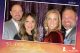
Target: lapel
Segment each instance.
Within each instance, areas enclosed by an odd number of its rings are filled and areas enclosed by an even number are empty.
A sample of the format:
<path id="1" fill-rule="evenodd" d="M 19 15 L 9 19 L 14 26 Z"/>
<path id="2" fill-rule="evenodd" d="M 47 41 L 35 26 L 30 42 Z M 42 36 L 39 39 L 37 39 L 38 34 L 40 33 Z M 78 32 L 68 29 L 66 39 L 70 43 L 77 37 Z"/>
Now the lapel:
<path id="1" fill-rule="evenodd" d="M 71 31 L 69 33 L 65 38 L 71 38 L 73 36 L 76 31 L 76 27 L 73 27 Z"/>
<path id="2" fill-rule="evenodd" d="M 16 26 L 15 25 L 11 19 L 10 22 L 11 30 L 13 30 L 13 32 L 17 32 Z"/>

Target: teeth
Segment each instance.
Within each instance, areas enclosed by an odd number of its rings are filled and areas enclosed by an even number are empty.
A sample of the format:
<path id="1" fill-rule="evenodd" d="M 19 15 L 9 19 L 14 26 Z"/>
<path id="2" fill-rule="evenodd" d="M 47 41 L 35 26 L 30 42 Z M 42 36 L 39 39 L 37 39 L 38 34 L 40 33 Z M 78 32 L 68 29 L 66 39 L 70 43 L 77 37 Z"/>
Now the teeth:
<path id="1" fill-rule="evenodd" d="M 65 23 L 68 24 L 70 23 Z"/>
<path id="2" fill-rule="evenodd" d="M 53 26 L 52 24 L 51 26 Z"/>

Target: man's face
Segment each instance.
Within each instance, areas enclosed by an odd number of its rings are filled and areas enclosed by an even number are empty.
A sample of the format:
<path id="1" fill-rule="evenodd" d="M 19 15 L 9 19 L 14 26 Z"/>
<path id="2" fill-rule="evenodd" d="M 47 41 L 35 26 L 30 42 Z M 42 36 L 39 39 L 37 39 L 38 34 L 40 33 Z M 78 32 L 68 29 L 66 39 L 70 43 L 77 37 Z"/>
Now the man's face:
<path id="1" fill-rule="evenodd" d="M 10 13 L 12 17 L 15 21 L 19 21 L 22 17 L 23 13 L 22 9 L 20 5 L 14 5 L 11 10 Z"/>
<path id="2" fill-rule="evenodd" d="M 62 15 L 62 23 L 65 29 L 69 29 L 75 26 L 76 24 L 77 17 L 74 11 L 70 10 L 65 10 Z"/>

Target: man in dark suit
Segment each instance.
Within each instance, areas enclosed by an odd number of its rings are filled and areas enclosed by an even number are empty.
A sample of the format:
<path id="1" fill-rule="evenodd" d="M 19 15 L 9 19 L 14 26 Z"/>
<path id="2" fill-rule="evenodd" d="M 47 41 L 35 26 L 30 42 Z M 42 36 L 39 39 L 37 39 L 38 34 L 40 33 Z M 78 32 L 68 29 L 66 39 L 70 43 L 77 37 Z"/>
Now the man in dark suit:
<path id="1" fill-rule="evenodd" d="M 62 24 L 65 29 L 66 29 L 65 33 L 66 31 L 64 42 L 64 44 L 75 44 L 76 42 L 76 25 L 77 19 L 77 15 L 76 11 L 72 8 L 70 7 L 66 7 L 63 12 L 62 15 Z"/>
<path id="2" fill-rule="evenodd" d="M 22 8 L 20 4 L 16 4 L 14 5 L 13 5 L 11 9 L 10 14 L 12 16 L 11 20 L 8 21 L 4 23 L 3 33 L 2 38 L 2 39 L 9 40 L 13 40 L 14 35 L 19 31 L 19 27 L 18 23 L 19 23 L 21 18 L 22 18 L 23 13 Z"/>

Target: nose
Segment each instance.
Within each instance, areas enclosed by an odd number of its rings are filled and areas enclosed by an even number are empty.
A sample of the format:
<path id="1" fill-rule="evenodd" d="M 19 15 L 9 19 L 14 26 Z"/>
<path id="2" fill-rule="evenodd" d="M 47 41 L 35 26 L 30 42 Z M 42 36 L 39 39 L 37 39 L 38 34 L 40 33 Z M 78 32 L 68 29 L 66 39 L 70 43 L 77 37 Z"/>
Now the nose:
<path id="1" fill-rule="evenodd" d="M 71 18 L 69 16 L 64 16 L 63 18 L 67 19 Z"/>
<path id="2" fill-rule="evenodd" d="M 63 20 L 67 21 L 71 18 L 68 17 L 63 17 Z"/>
<path id="3" fill-rule="evenodd" d="M 16 11 L 15 14 L 18 15 L 21 13 L 18 11 Z"/>
<path id="4" fill-rule="evenodd" d="M 32 26 L 32 22 L 29 22 L 29 25 Z"/>
<path id="5" fill-rule="evenodd" d="M 53 19 L 52 18 L 51 23 L 54 23 L 56 21 Z"/>
<path id="6" fill-rule="evenodd" d="M 52 21 L 48 24 L 53 25 L 54 25 L 54 20 L 51 20 Z"/>

